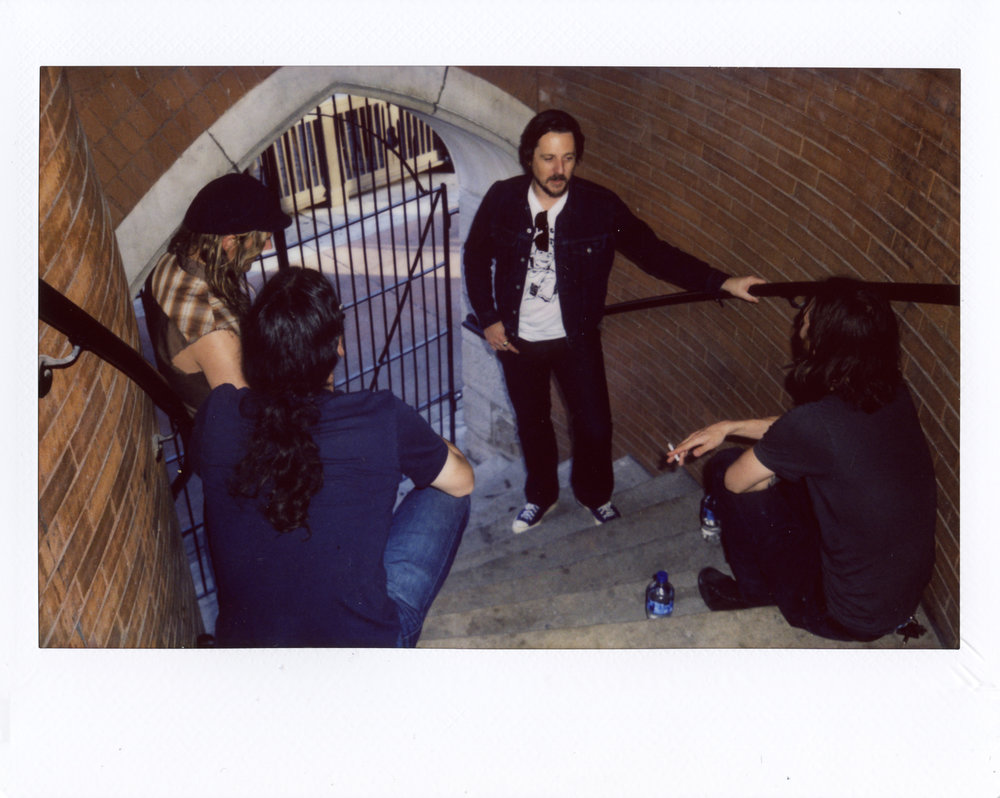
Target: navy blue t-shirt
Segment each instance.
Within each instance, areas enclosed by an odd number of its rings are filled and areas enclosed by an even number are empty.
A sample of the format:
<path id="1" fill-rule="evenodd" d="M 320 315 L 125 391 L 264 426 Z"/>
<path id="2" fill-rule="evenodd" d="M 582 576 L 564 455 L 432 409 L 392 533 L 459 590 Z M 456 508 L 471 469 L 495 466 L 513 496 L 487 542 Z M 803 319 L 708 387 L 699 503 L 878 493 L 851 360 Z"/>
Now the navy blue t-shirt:
<path id="1" fill-rule="evenodd" d="M 929 450 L 908 390 L 904 386 L 890 403 L 871 414 L 853 408 L 834 395 L 796 407 L 776 421 L 753 449 L 758 460 L 782 479 L 805 482 L 820 530 L 823 585 L 829 612 L 839 621 L 855 631 L 881 634 L 903 622 L 914 611 L 929 580 L 934 562 L 936 503 L 936 484 Z"/>
<path id="2" fill-rule="evenodd" d="M 219 612 L 215 634 L 218 645 L 248 647 L 275 646 L 395 646 L 400 629 L 397 607 L 387 594 L 383 555 L 401 477 L 408 476 L 417 487 L 426 487 L 440 472 L 449 454 L 445 443 L 415 411 L 388 391 L 325 395 L 318 400 L 322 418 L 313 430 L 322 461 L 323 485 L 309 505 L 310 534 L 304 528 L 280 535 L 261 513 L 261 499 L 231 496 L 229 487 L 234 468 L 244 455 L 253 423 L 241 413 L 241 403 L 252 393 L 226 384 L 214 389 L 196 416 L 191 461 L 203 480 L 207 529 L 218 590 Z"/>

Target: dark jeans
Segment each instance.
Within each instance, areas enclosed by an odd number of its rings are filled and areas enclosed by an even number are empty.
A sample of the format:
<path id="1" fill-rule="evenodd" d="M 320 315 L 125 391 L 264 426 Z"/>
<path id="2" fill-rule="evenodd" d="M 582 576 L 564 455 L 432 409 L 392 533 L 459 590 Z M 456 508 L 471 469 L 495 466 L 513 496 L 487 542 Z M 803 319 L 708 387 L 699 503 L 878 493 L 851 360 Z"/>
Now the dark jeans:
<path id="1" fill-rule="evenodd" d="M 499 357 L 514 410 L 527 473 L 525 488 L 526 500 L 544 507 L 556 502 L 559 492 L 557 469 L 559 460 L 555 433 L 551 416 L 550 382 L 553 375 L 568 412 L 572 448 L 571 484 L 575 496 L 585 507 L 596 508 L 610 500 L 615 485 L 611 455 L 612 425 L 609 399 L 600 336 L 596 333 L 571 346 L 565 338 L 552 341 L 534 342 L 514 340 L 519 353 L 500 353 Z"/>
<path id="2" fill-rule="evenodd" d="M 745 601 L 757 605 L 776 604 L 789 624 L 828 639 L 870 641 L 882 636 L 852 631 L 828 614 L 824 593 L 820 555 L 820 532 L 812 512 L 810 501 L 804 484 L 779 481 L 768 489 L 740 494 L 731 493 L 724 485 L 725 470 L 742 454 L 743 449 L 734 448 L 720 451 L 709 462 L 704 472 L 706 492 L 715 498 L 725 556 Z"/>
<path id="3" fill-rule="evenodd" d="M 419 639 L 425 617 L 449 573 L 470 514 L 470 497 L 452 497 L 433 487 L 412 490 L 396 508 L 383 557 L 387 581 L 387 594 L 397 603 L 402 630 L 397 644 L 401 647 L 414 647 Z"/>

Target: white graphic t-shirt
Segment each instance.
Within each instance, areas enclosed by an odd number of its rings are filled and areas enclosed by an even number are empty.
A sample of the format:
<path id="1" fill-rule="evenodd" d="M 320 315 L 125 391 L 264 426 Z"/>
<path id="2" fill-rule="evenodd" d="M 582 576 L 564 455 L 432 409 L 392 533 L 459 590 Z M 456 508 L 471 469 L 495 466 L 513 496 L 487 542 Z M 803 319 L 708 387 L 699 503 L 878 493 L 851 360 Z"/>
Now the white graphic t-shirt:
<path id="1" fill-rule="evenodd" d="M 566 335 L 562 320 L 555 267 L 555 255 L 556 217 L 565 205 L 568 193 L 563 195 L 546 213 L 529 185 L 528 200 L 535 226 L 529 264 L 521 303 L 517 337 L 529 341 L 552 340 Z"/>

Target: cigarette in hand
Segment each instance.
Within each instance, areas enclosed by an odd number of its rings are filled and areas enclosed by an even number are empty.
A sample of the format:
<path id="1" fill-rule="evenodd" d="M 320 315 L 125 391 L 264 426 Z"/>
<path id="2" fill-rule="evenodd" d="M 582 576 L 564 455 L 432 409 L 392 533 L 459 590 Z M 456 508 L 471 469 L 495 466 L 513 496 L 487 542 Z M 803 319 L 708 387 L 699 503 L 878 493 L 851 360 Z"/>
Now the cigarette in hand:
<path id="1" fill-rule="evenodd" d="M 676 454 L 671 458 L 668 457 L 668 462 L 679 462 L 680 455 Z M 669 451 L 673 452 L 675 448 L 672 443 L 668 442 Z"/>

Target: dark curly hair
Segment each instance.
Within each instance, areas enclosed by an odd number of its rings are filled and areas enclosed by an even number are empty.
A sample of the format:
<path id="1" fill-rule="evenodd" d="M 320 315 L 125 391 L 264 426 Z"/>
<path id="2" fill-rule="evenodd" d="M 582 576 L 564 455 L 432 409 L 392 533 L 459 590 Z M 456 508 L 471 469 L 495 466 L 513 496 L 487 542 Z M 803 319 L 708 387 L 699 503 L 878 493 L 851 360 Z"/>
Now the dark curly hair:
<path id="1" fill-rule="evenodd" d="M 316 401 L 324 393 L 339 358 L 344 316 L 338 296 L 327 278 L 315 271 L 289 267 L 267 281 L 246 317 L 241 332 L 243 371 L 251 390 L 241 405 L 241 413 L 255 423 L 244 458 L 238 464 L 229 490 L 235 495 L 262 498 L 262 512 L 280 534 L 308 526 L 308 508 L 312 498 L 322 485 L 322 468 L 318 448 L 311 431 L 321 416 Z"/>
<path id="2" fill-rule="evenodd" d="M 837 394 L 848 404 L 871 413 L 891 401 L 902 381 L 899 364 L 900 350 L 898 323 L 889 301 L 859 281 L 844 277 L 833 277 L 820 284 L 813 298 L 797 317 L 793 345 L 793 360 L 786 384 L 796 402 L 814 401 L 828 394 Z M 805 324 L 805 336 L 800 335 Z"/>
<path id="3" fill-rule="evenodd" d="M 560 133 L 571 133 L 574 138 L 576 157 L 577 162 L 582 161 L 584 150 L 585 138 L 579 123 L 571 115 L 564 111 L 556 109 L 549 109 L 538 114 L 530 120 L 522 133 L 519 148 L 519 159 L 522 167 L 526 173 L 530 173 L 535 149 L 541 137 L 551 132 Z"/>

